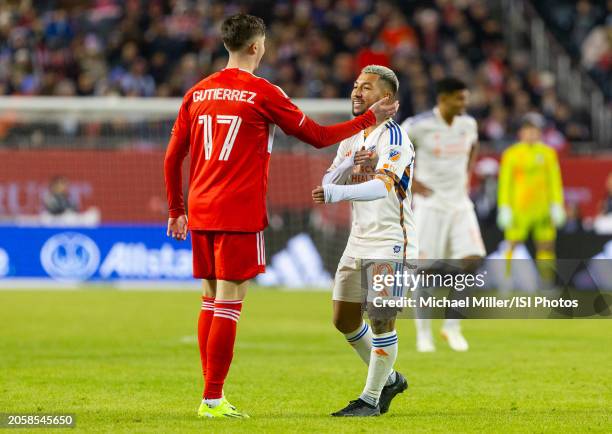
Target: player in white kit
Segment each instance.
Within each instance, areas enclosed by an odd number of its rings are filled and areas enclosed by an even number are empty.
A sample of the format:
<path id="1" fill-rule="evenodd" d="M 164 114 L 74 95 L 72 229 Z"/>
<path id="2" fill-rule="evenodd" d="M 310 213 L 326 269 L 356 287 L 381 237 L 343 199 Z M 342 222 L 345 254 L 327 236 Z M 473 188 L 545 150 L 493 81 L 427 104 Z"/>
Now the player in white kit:
<path id="1" fill-rule="evenodd" d="M 407 119 L 402 124 L 416 149 L 415 177 L 413 185 L 415 215 L 419 244 L 419 258 L 429 260 L 460 260 L 463 271 L 474 272 L 485 254 L 485 250 L 473 204 L 468 195 L 470 171 L 478 149 L 478 136 L 476 120 L 465 113 L 469 92 L 464 82 L 454 78 L 444 78 L 436 84 L 437 105 L 432 110 Z M 468 344 L 461 332 L 459 319 L 446 318 L 441 333 L 454 351 L 467 351 Z M 421 352 L 435 351 L 430 319 L 415 319 L 417 331 L 417 350 Z"/>
<path id="2" fill-rule="evenodd" d="M 405 377 L 393 370 L 398 348 L 395 326 L 397 309 L 393 309 L 382 319 L 368 309 L 371 326 L 364 322 L 362 308 L 366 302 L 367 292 L 363 287 L 362 276 L 368 259 L 397 264 L 402 267 L 410 260 L 415 261 L 418 254 L 416 230 L 411 208 L 411 176 L 414 159 L 414 149 L 407 135 L 394 120 L 389 119 L 341 142 L 334 161 L 323 179 L 323 187 L 317 187 L 313 192 L 313 200 L 318 203 L 331 203 L 344 200 L 352 202 L 352 224 L 349 239 L 336 273 L 333 292 L 334 324 L 368 367 L 368 374 L 363 393 L 346 407 L 332 414 L 334 416 L 375 416 L 388 411 L 391 400 L 408 387 Z M 353 114 L 357 115 L 367 110 L 370 105 L 386 96 L 395 98 L 399 84 L 394 72 L 384 66 L 370 65 L 363 69 L 355 84 L 352 94 Z"/>

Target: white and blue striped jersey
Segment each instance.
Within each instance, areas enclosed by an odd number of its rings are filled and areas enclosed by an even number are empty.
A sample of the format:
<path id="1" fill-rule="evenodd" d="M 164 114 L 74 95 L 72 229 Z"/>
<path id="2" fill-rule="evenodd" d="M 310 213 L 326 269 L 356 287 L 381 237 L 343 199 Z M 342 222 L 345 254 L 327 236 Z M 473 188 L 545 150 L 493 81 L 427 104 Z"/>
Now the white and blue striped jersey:
<path id="1" fill-rule="evenodd" d="M 352 223 L 350 235 L 344 254 L 353 258 L 370 259 L 416 259 L 418 254 L 415 223 L 412 212 L 410 191 L 414 161 L 414 148 L 405 131 L 394 121 L 390 119 L 377 127 L 366 138 L 362 132 L 344 140 L 340 144 L 335 158 L 329 170 L 335 169 L 347 158 L 353 158 L 354 153 L 364 147 L 377 153 L 378 161 L 375 167 L 354 166 L 346 182 L 348 184 L 358 184 L 379 177 L 392 180 L 391 190 L 386 198 L 370 201 L 351 201 L 352 213 Z"/>
<path id="2" fill-rule="evenodd" d="M 477 121 L 469 115 L 456 116 L 450 126 L 441 116 L 438 107 L 434 109 L 405 120 L 402 125 L 416 149 L 416 156 L 415 179 L 422 183 L 433 191 L 432 195 L 426 199 L 429 204 L 442 208 L 458 208 L 466 206 L 472 206 L 468 195 L 468 174 L 467 170 L 471 148 L 478 139 Z"/>

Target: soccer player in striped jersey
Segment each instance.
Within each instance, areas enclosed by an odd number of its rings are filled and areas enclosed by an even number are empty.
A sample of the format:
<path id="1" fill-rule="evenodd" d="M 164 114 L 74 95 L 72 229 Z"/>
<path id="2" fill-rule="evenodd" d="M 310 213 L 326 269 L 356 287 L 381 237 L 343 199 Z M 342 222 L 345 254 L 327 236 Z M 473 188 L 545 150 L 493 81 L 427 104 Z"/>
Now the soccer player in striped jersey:
<path id="1" fill-rule="evenodd" d="M 468 195 L 469 176 L 478 148 L 478 135 L 476 120 L 465 113 L 469 92 L 465 84 L 460 80 L 451 77 L 440 80 L 436 85 L 437 105 L 431 110 L 406 120 L 402 125 L 416 148 L 416 158 L 415 177 L 413 187 L 416 225 L 419 239 L 419 258 L 434 261 L 443 260 L 459 260 L 461 272 L 474 272 L 485 254 L 485 250 L 473 204 Z M 459 319 L 447 318 L 441 332 L 453 350 L 468 351 L 468 344 L 461 332 Z M 421 352 L 435 351 L 430 319 L 419 318 L 415 320 L 417 331 L 417 350 Z"/>
<path id="2" fill-rule="evenodd" d="M 408 387 L 406 379 L 393 369 L 398 349 L 395 321 L 396 311 L 381 319 L 368 309 L 371 326 L 364 322 L 362 308 L 367 297 L 361 280 L 364 260 L 376 260 L 387 263 L 403 264 L 417 258 L 417 246 L 416 231 L 411 208 L 411 175 L 414 158 L 414 149 L 407 135 L 393 119 L 389 118 L 370 127 L 341 142 L 334 160 L 323 179 L 322 186 L 312 191 L 315 203 L 331 203 L 341 201 L 352 201 L 352 224 L 347 246 L 337 268 L 333 292 L 334 324 L 368 367 L 366 383 L 361 396 L 332 416 L 375 416 L 388 411 L 392 399 Z M 370 65 L 364 68 L 355 82 L 352 97 L 353 116 L 361 115 L 375 102 L 386 96 L 395 98 L 399 85 L 396 75 L 387 67 Z"/>

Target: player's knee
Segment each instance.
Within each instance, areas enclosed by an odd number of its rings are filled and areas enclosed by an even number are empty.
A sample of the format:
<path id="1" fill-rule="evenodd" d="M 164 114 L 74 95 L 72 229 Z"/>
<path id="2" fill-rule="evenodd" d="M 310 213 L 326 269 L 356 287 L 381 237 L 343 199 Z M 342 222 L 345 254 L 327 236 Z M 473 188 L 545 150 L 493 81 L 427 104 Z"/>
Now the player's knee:
<path id="1" fill-rule="evenodd" d="M 203 296 L 213 298 L 217 297 L 216 296 L 216 288 L 217 290 L 216 280 L 211 280 L 203 279 L 202 282 Z"/>
<path id="2" fill-rule="evenodd" d="M 357 319 L 355 318 L 351 318 L 339 315 L 335 315 L 333 319 L 333 323 L 336 329 L 340 332 L 344 334 L 348 334 L 353 332 L 361 326 L 361 318 Z"/>
<path id="3" fill-rule="evenodd" d="M 394 330 L 395 319 L 391 319 L 387 318 L 385 319 L 381 319 L 371 318 L 370 322 L 373 333 L 376 334 L 388 333 Z"/>

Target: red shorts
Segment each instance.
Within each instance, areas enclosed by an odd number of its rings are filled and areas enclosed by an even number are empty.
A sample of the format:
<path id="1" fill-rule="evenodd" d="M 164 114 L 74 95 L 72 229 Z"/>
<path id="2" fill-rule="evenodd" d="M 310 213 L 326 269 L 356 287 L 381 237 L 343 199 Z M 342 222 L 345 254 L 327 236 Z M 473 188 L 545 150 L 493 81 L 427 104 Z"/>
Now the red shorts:
<path id="1" fill-rule="evenodd" d="M 246 233 L 234 232 L 216 232 L 192 230 L 191 234 L 193 254 L 193 274 L 194 278 L 213 280 L 245 280 L 250 279 L 261 273 L 265 272 L 265 248 L 263 232 Z"/>

